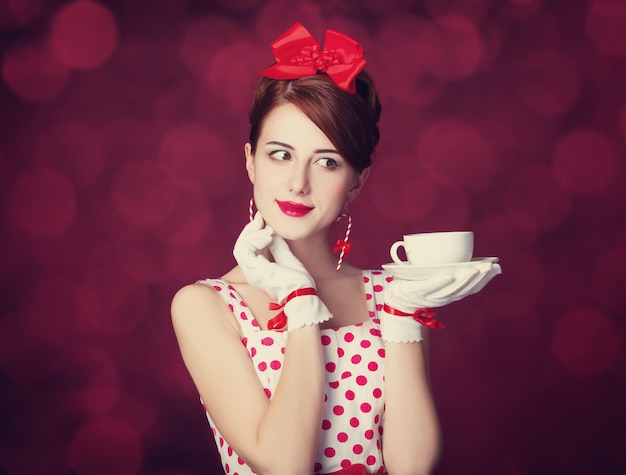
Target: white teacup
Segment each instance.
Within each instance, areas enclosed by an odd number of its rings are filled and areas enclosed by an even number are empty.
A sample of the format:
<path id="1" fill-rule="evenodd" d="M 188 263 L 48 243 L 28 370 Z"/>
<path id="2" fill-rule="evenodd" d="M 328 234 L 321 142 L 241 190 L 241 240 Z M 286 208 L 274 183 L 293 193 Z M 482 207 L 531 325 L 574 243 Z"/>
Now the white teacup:
<path id="1" fill-rule="evenodd" d="M 470 261 L 473 255 L 474 239 L 474 234 L 470 231 L 458 231 L 456 232 L 445 232 L 423 233 L 404 235 L 402 241 L 398 241 L 393 244 L 390 249 L 391 257 L 395 263 L 400 264 L 423 265 L 431 265 L 457 263 Z M 403 261 L 398 255 L 398 251 L 400 247 L 404 248 L 408 261 Z"/>

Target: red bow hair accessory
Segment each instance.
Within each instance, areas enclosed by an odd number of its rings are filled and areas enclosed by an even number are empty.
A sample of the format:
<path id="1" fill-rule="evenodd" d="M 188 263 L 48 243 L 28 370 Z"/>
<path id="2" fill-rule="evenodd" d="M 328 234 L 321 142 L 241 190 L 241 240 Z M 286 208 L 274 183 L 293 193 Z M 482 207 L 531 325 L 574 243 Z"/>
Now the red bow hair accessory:
<path id="1" fill-rule="evenodd" d="M 258 72 L 263 76 L 273 79 L 286 80 L 312 76 L 320 72 L 327 74 L 339 88 L 353 94 L 356 93 L 356 77 L 365 66 L 366 62 L 363 58 L 362 46 L 352 38 L 334 30 L 326 30 L 324 49 L 320 50 L 320 45 L 300 23 L 296 23 L 271 44 L 276 63 L 270 67 Z"/>

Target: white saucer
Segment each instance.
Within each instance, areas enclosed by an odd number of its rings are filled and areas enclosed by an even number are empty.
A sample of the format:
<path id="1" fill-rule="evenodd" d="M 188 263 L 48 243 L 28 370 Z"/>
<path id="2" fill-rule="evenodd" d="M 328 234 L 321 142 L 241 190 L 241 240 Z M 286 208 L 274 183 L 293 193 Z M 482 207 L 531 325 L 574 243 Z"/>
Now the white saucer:
<path id="1" fill-rule="evenodd" d="M 435 274 L 440 273 L 453 272 L 462 268 L 473 267 L 482 263 L 493 263 L 498 262 L 499 258 L 495 257 L 483 257 L 481 258 L 474 258 L 467 262 L 431 265 L 417 265 L 390 263 L 382 265 L 382 268 L 386 270 L 393 276 L 399 279 L 410 280 L 423 280 Z"/>

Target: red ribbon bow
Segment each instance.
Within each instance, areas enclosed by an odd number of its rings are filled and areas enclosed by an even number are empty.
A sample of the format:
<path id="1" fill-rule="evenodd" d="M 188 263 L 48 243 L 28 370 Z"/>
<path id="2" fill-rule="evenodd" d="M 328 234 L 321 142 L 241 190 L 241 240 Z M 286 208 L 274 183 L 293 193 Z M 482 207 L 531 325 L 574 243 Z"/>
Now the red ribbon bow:
<path id="1" fill-rule="evenodd" d="M 362 464 L 352 464 L 339 470 L 331 473 L 325 474 L 326 475 L 367 475 L 366 467 Z"/>
<path id="2" fill-rule="evenodd" d="M 356 92 L 355 78 L 367 63 L 363 58 L 362 46 L 352 38 L 334 30 L 327 30 L 325 36 L 324 49 L 320 50 L 320 45 L 306 29 L 300 23 L 296 23 L 271 44 L 276 63 L 270 67 L 260 71 L 259 74 L 273 79 L 286 80 L 316 75 L 318 71 L 327 74 L 339 88 L 353 94 Z"/>
<path id="3" fill-rule="evenodd" d="M 392 315 L 406 317 L 412 317 L 416 321 L 427 328 L 439 330 L 445 328 L 444 324 L 435 319 L 436 312 L 429 308 L 421 308 L 412 313 L 403 312 L 384 304 L 383 309 L 386 312 Z"/>
<path id="4" fill-rule="evenodd" d="M 342 239 L 338 239 L 335 246 L 334 245 L 333 251 L 336 255 L 336 253 L 340 253 L 342 250 L 344 253 L 344 257 L 347 257 L 349 253 L 352 249 L 354 245 L 354 244 L 347 242 Z"/>
<path id="5" fill-rule="evenodd" d="M 315 288 L 303 288 L 301 289 L 297 289 L 291 292 L 280 304 L 272 302 L 270 302 L 269 307 L 270 310 L 282 310 L 289 301 L 298 296 L 317 295 Z M 269 320 L 267 326 L 269 330 L 282 330 L 287 324 L 287 317 L 284 311 L 281 311 L 278 315 Z"/>

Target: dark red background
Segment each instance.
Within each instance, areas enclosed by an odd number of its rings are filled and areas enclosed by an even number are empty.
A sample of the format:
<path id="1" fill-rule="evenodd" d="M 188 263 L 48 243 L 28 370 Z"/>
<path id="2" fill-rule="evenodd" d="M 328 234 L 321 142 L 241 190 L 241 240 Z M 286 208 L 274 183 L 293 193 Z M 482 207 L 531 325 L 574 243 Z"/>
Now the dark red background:
<path id="1" fill-rule="evenodd" d="M 626 247 L 624 168 L 626 129 L 626 2 L 619 0 L 560 1 L 524 0 L 328 0 L 316 2 L 241 0 L 61 1 L 0 0 L 0 289 L 0 472 L 7 474 L 126 474 L 181 475 L 220 472 L 211 433 L 179 354 L 169 320 L 169 302 L 178 287 L 200 278 L 220 275 L 232 266 L 231 247 L 246 218 L 251 189 L 243 169 L 243 147 L 247 133 L 246 113 L 256 71 L 272 63 L 269 42 L 298 20 L 321 40 L 326 28 L 337 28 L 360 40 L 383 99 L 382 138 L 368 187 L 353 205 L 354 263 L 371 268 L 389 262 L 388 247 L 406 232 L 470 229 L 476 232 L 476 256 L 500 256 L 504 272 L 484 292 L 439 312 L 448 329 L 432 335 L 432 371 L 434 390 L 445 434 L 445 448 L 437 474 L 625 473 L 626 467 L 625 353 Z"/>

